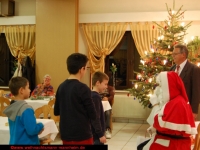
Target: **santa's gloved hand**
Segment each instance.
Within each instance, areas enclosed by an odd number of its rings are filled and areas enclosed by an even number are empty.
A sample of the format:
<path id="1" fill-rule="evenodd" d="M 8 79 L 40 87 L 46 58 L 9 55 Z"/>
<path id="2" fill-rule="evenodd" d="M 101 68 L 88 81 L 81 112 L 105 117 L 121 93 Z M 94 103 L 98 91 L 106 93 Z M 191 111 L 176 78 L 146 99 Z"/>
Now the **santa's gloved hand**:
<path id="1" fill-rule="evenodd" d="M 148 132 L 150 137 L 152 137 L 152 135 L 156 133 L 156 129 L 152 126 L 151 126 L 147 129 L 147 133 Z"/>
<path id="2" fill-rule="evenodd" d="M 153 106 L 159 103 L 157 96 L 154 94 L 150 97 L 150 100 L 149 100 L 152 105 Z"/>

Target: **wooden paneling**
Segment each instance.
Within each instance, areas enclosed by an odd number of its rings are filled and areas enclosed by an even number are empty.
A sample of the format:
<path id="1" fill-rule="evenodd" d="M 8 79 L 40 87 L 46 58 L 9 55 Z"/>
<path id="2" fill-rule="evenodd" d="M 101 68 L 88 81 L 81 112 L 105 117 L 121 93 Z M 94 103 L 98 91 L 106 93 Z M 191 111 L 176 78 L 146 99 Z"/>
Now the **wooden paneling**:
<path id="1" fill-rule="evenodd" d="M 77 52 L 78 42 L 78 32 L 77 34 L 78 28 L 77 29 L 78 21 L 78 0 L 36 0 L 36 82 L 38 83 L 42 82 L 44 74 L 50 74 L 52 78 L 51 83 L 56 91 L 60 83 L 66 79 L 69 75 L 67 71 L 66 62 L 66 58 L 72 53 Z"/>

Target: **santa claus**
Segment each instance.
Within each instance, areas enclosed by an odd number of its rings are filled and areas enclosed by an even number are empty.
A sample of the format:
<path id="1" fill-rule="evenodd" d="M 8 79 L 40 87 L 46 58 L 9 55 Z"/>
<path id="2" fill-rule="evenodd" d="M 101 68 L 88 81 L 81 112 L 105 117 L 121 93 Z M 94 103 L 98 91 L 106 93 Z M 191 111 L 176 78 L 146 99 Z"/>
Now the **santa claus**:
<path id="1" fill-rule="evenodd" d="M 143 148 L 143 150 L 190 150 L 191 142 L 190 136 L 197 133 L 195 126 L 194 118 L 192 112 L 186 93 L 183 83 L 180 77 L 174 72 L 162 72 L 157 76 L 156 81 L 160 85 L 154 90 L 154 94 L 150 97 L 150 101 L 153 107 L 150 115 L 147 120 L 151 127 L 147 130 L 150 132 L 154 132 L 151 139 Z"/>

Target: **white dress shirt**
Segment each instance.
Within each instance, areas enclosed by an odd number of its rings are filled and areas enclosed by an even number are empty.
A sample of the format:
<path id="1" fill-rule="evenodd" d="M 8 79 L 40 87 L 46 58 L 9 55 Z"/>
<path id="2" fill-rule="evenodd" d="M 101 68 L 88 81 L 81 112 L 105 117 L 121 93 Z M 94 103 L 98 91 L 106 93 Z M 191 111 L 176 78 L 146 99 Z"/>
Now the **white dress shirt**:
<path id="1" fill-rule="evenodd" d="M 178 66 L 180 66 L 179 71 L 179 75 L 178 73 L 179 77 L 187 61 L 187 59 Z M 177 72 L 177 69 L 175 69 L 175 72 Z M 177 66 L 177 65 L 176 64 L 176 66 Z"/>

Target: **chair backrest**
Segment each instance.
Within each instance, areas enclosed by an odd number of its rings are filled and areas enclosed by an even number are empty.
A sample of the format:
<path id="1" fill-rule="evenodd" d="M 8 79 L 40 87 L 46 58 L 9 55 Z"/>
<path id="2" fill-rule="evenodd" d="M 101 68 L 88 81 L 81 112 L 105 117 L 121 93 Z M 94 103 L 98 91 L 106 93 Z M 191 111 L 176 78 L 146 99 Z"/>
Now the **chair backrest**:
<path id="1" fill-rule="evenodd" d="M 2 116 L 2 113 L 5 108 L 5 107 L 10 105 L 10 100 L 4 97 L 0 97 L 0 116 Z"/>
<path id="2" fill-rule="evenodd" d="M 53 119 L 56 124 L 58 122 L 59 124 L 60 120 L 60 116 L 55 116 L 54 113 L 54 108 L 51 108 L 49 114 L 50 112 L 51 119 Z"/>
<path id="3" fill-rule="evenodd" d="M 55 102 L 55 98 L 51 100 L 48 102 L 48 106 L 49 104 L 52 108 L 54 106 Z"/>
<path id="4" fill-rule="evenodd" d="M 43 106 L 36 109 L 35 112 L 35 116 L 36 118 L 40 118 L 41 117 L 39 116 L 43 114 L 43 119 L 49 119 L 50 115 L 50 112 L 52 108 L 50 105 L 43 105 Z M 48 143 L 49 146 L 50 144 L 52 140 L 51 140 L 49 135 L 48 134 L 49 138 L 48 139 L 41 141 L 40 140 L 40 145 L 42 145 L 46 143 Z"/>
<path id="5" fill-rule="evenodd" d="M 35 112 L 35 116 L 36 118 L 40 118 L 40 114 L 41 116 L 43 113 L 43 118 L 46 119 L 48 119 L 50 112 L 49 114 L 51 107 L 52 106 L 47 105 L 43 105 L 43 106 L 36 109 Z"/>
<path id="6" fill-rule="evenodd" d="M 4 91 L 5 90 L 0 90 L 0 97 L 3 97 Z"/>
<path id="7" fill-rule="evenodd" d="M 3 112 L 8 106 L 5 106 L 2 111 L 2 115 L 3 117 L 7 117 Z"/>
<path id="8" fill-rule="evenodd" d="M 200 123 L 199 123 L 197 128 L 197 132 L 198 132 L 195 137 L 194 149 L 192 150 L 200 150 Z"/>

